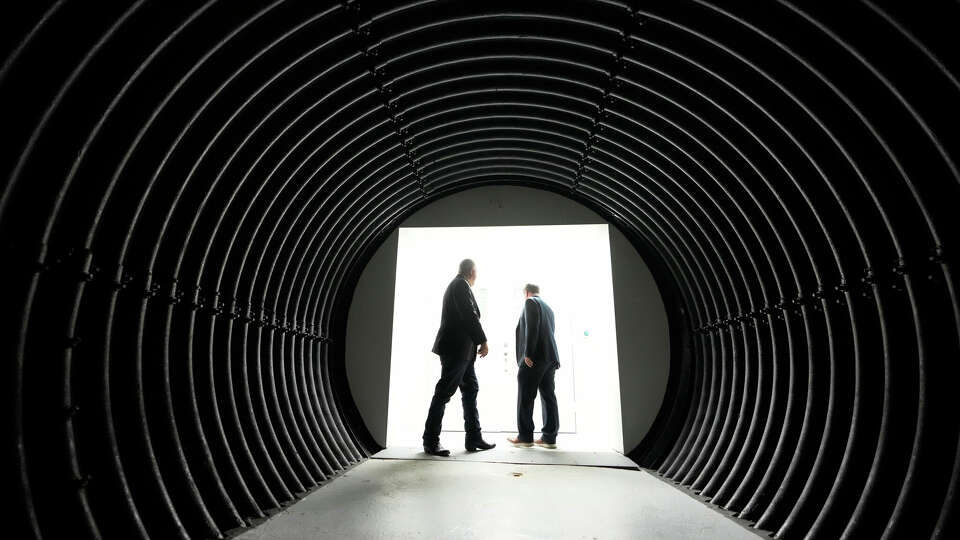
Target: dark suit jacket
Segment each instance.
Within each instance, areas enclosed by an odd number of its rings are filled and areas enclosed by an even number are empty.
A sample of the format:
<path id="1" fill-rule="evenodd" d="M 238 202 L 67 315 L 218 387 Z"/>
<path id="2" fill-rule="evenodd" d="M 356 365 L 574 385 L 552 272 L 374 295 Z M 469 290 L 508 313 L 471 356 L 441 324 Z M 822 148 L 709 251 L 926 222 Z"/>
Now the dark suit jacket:
<path id="1" fill-rule="evenodd" d="M 552 363 L 555 367 L 560 368 L 558 349 L 554 336 L 555 327 L 554 313 L 547 303 L 537 296 L 533 296 L 525 301 L 524 309 L 516 328 L 516 345 L 518 367 L 522 364 L 524 357 L 530 357 L 536 365 L 541 362 Z"/>
<path id="2" fill-rule="evenodd" d="M 479 321 L 480 315 L 479 309 L 469 284 L 464 278 L 457 276 L 450 282 L 443 296 L 441 323 L 432 351 L 438 355 L 455 353 L 463 350 L 468 344 L 478 345 L 487 341 L 486 337 Z"/>

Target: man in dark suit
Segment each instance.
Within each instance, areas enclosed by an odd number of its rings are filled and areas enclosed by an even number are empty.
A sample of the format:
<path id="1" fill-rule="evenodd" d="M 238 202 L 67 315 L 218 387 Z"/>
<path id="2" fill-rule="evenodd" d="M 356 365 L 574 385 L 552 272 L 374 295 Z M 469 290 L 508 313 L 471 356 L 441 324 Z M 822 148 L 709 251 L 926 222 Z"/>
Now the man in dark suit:
<path id="1" fill-rule="evenodd" d="M 539 295 L 539 286 L 528 284 L 524 287 L 525 304 L 516 329 L 516 343 L 518 367 L 518 399 L 517 410 L 518 436 L 507 438 L 514 446 L 530 447 L 535 444 L 547 448 L 556 448 L 556 439 L 559 428 L 559 417 L 554 378 L 556 369 L 560 367 L 558 350 L 554 336 L 555 324 L 553 311 Z M 540 395 L 543 417 L 542 437 L 534 441 L 533 407 L 538 391 Z"/>
<path id="2" fill-rule="evenodd" d="M 424 451 L 428 454 L 440 456 L 449 456 L 450 451 L 440 446 L 439 439 L 445 406 L 456 390 L 460 389 L 463 407 L 465 433 L 465 446 L 468 451 L 492 449 L 496 445 L 485 442 L 482 437 L 477 406 L 477 396 L 479 388 L 474 365 L 477 356 L 484 357 L 488 354 L 487 340 L 479 321 L 480 315 L 478 306 L 471 290 L 477 275 L 475 263 L 468 258 L 460 263 L 458 275 L 450 282 L 443 296 L 441 323 L 432 351 L 441 357 L 441 376 L 436 385 L 425 425 L 423 436 Z"/>

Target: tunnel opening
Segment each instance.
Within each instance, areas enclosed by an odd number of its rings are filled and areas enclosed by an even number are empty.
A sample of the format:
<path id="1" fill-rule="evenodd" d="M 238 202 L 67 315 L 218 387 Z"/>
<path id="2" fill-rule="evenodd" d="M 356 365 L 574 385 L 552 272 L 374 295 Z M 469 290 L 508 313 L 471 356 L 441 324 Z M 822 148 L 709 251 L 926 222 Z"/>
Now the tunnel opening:
<path id="1" fill-rule="evenodd" d="M 648 265 L 668 319 L 669 363 L 661 405 L 638 441 L 623 447 L 638 464 L 781 537 L 955 537 L 960 458 L 953 394 L 960 348 L 960 318 L 953 267 L 960 196 L 956 5 L 885 5 L 866 0 L 832 7 L 780 1 L 762 9 L 706 1 L 529 3 L 315 1 L 89 4 L 63 0 L 5 10 L 0 35 L 0 112 L 7 141 L 1 153 L 0 235 L 6 271 L 0 343 L 5 360 L 4 481 L 16 504 L 8 519 L 14 538 L 218 538 L 280 509 L 360 463 L 383 445 L 348 371 L 351 308 L 369 262 L 404 221 L 436 201 L 488 185 L 521 186 L 564 197 L 600 215 Z"/>
<path id="2" fill-rule="evenodd" d="M 520 186 L 494 185 L 452 192 L 409 215 L 389 234 L 364 267 L 352 295 L 346 337 L 346 365 L 351 394 L 368 429 L 379 446 L 388 446 L 388 412 L 397 404 L 392 382 L 397 369 L 436 368 L 436 358 L 429 350 L 436 328 L 430 328 L 429 317 L 413 317 L 411 310 L 436 308 L 432 303 L 395 300 L 401 292 L 400 234 L 439 234 L 449 240 L 471 233 L 482 239 L 444 244 L 444 249 L 431 249 L 426 243 L 418 246 L 425 254 L 408 259 L 406 266 L 418 283 L 407 284 L 406 295 L 443 291 L 439 285 L 423 282 L 430 271 L 445 282 L 450 268 L 428 262 L 437 256 L 458 257 L 451 253 L 478 253 L 487 245 L 483 259 L 500 281 L 501 308 L 500 323 L 487 319 L 484 324 L 492 324 L 489 338 L 507 343 L 495 359 L 499 368 L 488 384 L 500 383 L 504 396 L 494 397 L 481 381 L 481 414 L 487 402 L 491 415 L 500 412 L 499 425 L 508 431 L 515 428 L 516 381 L 503 378 L 516 376 L 515 358 L 511 348 L 517 314 L 510 311 L 515 290 L 524 287 L 523 276 L 544 275 L 554 296 L 576 295 L 564 316 L 590 325 L 569 336 L 570 353 L 592 351 L 579 365 L 572 362 L 566 376 L 572 386 L 576 369 L 593 370 L 592 381 L 581 381 L 600 391 L 590 393 L 591 424 L 609 426 L 590 436 L 582 432 L 580 438 L 603 450 L 631 451 L 642 441 L 655 420 L 667 390 L 670 365 L 668 318 L 658 283 L 648 265 L 622 232 L 605 224 L 602 216 L 571 199 L 543 190 Z M 408 418 L 404 430 L 395 425 L 395 432 L 411 447 L 422 430 L 424 388 L 418 393 L 411 385 L 433 384 L 429 376 L 419 376 L 402 390 L 404 408 L 399 412 Z M 611 293 L 609 309 L 595 309 L 578 315 L 573 305 L 588 300 L 593 307 L 608 286 Z M 517 243 L 522 232 L 541 235 L 528 240 L 542 243 L 526 252 Z M 598 371 L 602 358 L 592 359 L 597 347 L 608 351 L 609 369 Z M 608 330 L 606 345 L 587 343 L 592 327 L 594 340 Z M 459 416 L 453 402 L 447 424 L 456 427 Z M 398 318 L 418 329 L 397 330 Z M 405 348 L 397 348 L 398 330 L 408 342 Z M 576 268 L 585 264 L 589 265 L 582 273 Z"/>
<path id="3" fill-rule="evenodd" d="M 436 355 L 427 349 L 439 326 L 442 289 L 461 260 L 471 258 L 482 271 L 473 288 L 484 328 L 489 334 L 489 362 L 480 357 L 474 364 L 483 395 L 478 404 L 483 432 L 502 440 L 516 431 L 517 369 L 515 326 L 522 310 L 526 283 L 536 284 L 543 299 L 549 298 L 556 321 L 556 340 L 562 369 L 557 372 L 555 384 L 564 447 L 623 451 L 613 289 L 607 226 L 603 225 L 575 225 L 567 226 L 399 228 L 390 369 L 387 445 L 420 446 L 424 403 L 441 372 Z M 448 404 L 442 432 L 464 434 L 463 412 L 456 395 Z M 533 421 L 542 428 L 542 398 L 534 402 Z"/>

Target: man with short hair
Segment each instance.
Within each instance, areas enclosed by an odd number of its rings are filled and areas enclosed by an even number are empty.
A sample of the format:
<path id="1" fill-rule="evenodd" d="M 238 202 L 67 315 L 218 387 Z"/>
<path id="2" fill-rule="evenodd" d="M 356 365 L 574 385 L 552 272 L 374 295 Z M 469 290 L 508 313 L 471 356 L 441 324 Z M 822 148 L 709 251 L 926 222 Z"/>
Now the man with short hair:
<path id="1" fill-rule="evenodd" d="M 539 295 L 539 286 L 528 283 L 524 288 L 525 304 L 516 329 L 516 344 L 518 368 L 518 397 L 517 412 L 518 436 L 507 438 L 514 446 L 529 447 L 536 445 L 546 448 L 556 448 L 556 439 L 559 428 L 559 416 L 554 377 L 556 369 L 560 367 L 558 350 L 554 336 L 555 324 L 553 311 Z M 542 437 L 534 441 L 533 407 L 539 390 L 543 416 Z"/>
<path id="2" fill-rule="evenodd" d="M 442 369 L 430 406 L 423 436 L 424 450 L 427 454 L 446 457 L 451 453 L 439 443 L 445 405 L 456 391 L 460 389 L 463 407 L 465 435 L 465 447 L 468 451 L 487 450 L 497 446 L 483 441 L 477 406 L 477 396 L 479 388 L 474 365 L 477 356 L 484 357 L 488 354 L 487 340 L 479 321 L 480 315 L 479 309 L 471 289 L 475 282 L 477 274 L 475 262 L 466 258 L 460 263 L 458 274 L 449 284 L 443 296 L 441 323 L 432 351 L 440 356 Z"/>

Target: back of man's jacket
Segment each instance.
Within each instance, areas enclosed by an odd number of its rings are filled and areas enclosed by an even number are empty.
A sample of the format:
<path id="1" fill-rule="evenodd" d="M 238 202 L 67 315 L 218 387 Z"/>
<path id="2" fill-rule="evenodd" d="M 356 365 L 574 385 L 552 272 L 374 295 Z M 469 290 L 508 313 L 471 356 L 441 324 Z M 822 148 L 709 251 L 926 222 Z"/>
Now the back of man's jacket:
<path id="1" fill-rule="evenodd" d="M 527 299 L 516 329 L 516 345 L 518 366 L 523 366 L 523 357 L 529 357 L 534 363 L 545 362 L 559 368 L 560 366 L 558 350 L 554 335 L 555 329 L 554 313 L 547 303 L 538 296 L 534 296 Z"/>
<path id="2" fill-rule="evenodd" d="M 455 353 L 465 348 L 468 344 L 479 345 L 487 341 L 479 321 L 480 315 L 479 309 L 468 282 L 462 276 L 457 276 L 450 282 L 443 296 L 441 323 L 433 348 L 433 352 L 438 355 Z"/>

